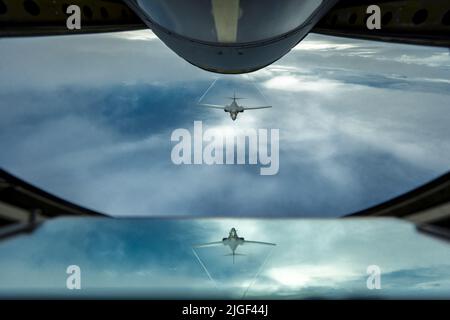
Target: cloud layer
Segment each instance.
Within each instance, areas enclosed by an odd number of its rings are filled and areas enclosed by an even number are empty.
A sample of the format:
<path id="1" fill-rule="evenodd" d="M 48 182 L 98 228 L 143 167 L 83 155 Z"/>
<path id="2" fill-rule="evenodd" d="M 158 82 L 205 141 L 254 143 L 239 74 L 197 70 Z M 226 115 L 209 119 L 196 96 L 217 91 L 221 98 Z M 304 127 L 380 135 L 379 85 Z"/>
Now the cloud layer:
<path id="1" fill-rule="evenodd" d="M 0 244 L 0 297 L 22 296 L 115 297 L 156 297 L 187 298 L 191 297 L 250 298 L 369 298 L 449 298 L 450 286 L 450 254 L 446 243 L 418 234 L 414 226 L 402 221 L 387 219 L 302 220 L 298 219 L 178 219 L 65 219 L 48 222 L 34 232 Z M 192 251 L 191 245 L 218 240 L 227 235 L 231 227 L 237 227 L 238 235 L 248 240 L 274 242 L 277 246 L 269 253 L 267 247 L 247 244 L 238 248 L 234 265 L 227 246 L 196 250 L 211 277 L 210 279 Z M 81 291 L 66 290 L 66 267 L 77 264 L 81 270 Z M 367 290 L 367 268 L 376 264 L 381 270 L 381 290 Z"/>
<path id="2" fill-rule="evenodd" d="M 308 216 L 332 217 L 364 209 L 414 188 L 448 171 L 450 154 L 450 114 L 448 110 L 450 63 L 449 50 L 398 45 L 311 35 L 281 60 L 262 70 L 245 76 L 218 76 L 195 68 L 171 52 L 149 31 L 34 39 L 5 39 L 0 45 L 2 53 L 0 85 L 0 166 L 39 187 L 81 205 L 113 215 Z M 280 130 L 280 169 L 278 175 L 261 177 L 256 166 L 176 166 L 170 160 L 171 132 L 178 128 L 192 129 L 194 120 L 201 120 L 208 128 L 263 128 Z M 195 104 L 216 79 L 219 84 L 228 81 L 256 88 L 274 108 L 240 114 L 235 123 L 223 112 L 198 108 Z"/>

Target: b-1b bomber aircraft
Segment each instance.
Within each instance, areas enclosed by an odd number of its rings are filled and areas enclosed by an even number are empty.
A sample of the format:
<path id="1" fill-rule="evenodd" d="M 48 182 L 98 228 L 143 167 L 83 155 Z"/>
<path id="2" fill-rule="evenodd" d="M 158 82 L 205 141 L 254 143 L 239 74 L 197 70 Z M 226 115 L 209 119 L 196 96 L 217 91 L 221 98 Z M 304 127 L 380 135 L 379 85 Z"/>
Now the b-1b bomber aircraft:
<path id="1" fill-rule="evenodd" d="M 222 105 L 209 104 L 203 103 L 199 103 L 199 105 L 207 107 L 216 109 L 220 109 L 224 111 L 229 113 L 232 120 L 235 121 L 237 117 L 238 113 L 242 113 L 246 110 L 250 110 L 261 109 L 270 108 L 273 106 L 258 106 L 252 107 L 240 106 L 237 102 L 237 100 L 244 99 L 246 98 L 241 98 L 237 97 L 234 93 L 233 97 L 229 97 L 228 99 L 232 99 L 233 100 L 231 104 L 229 105 L 222 106 Z"/>
<path id="2" fill-rule="evenodd" d="M 235 252 L 238 246 L 248 244 L 254 244 L 270 246 L 276 246 L 276 244 L 274 243 L 255 241 L 246 240 L 242 237 L 239 237 L 235 228 L 234 227 L 229 231 L 229 236 L 222 239 L 222 241 L 211 242 L 202 244 L 195 245 L 192 247 L 196 248 L 209 247 L 214 246 L 218 246 L 222 245 L 227 246 L 231 249 L 232 253 L 226 255 L 233 256 L 233 263 L 234 265 L 236 255 L 245 255 Z"/>

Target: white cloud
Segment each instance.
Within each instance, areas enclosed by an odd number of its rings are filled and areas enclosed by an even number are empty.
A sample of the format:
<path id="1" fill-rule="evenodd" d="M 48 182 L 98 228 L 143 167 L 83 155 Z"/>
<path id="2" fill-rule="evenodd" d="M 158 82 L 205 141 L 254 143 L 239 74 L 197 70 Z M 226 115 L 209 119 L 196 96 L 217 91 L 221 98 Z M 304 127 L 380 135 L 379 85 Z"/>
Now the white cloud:
<path id="1" fill-rule="evenodd" d="M 450 53 L 448 52 L 442 52 L 437 54 L 433 54 L 427 57 L 420 57 L 404 54 L 406 55 L 401 55 L 401 57 L 397 60 L 400 62 L 408 64 L 412 64 L 425 65 L 432 67 L 450 67 Z"/>
<path id="2" fill-rule="evenodd" d="M 107 34 L 110 36 L 116 38 L 127 40 L 138 41 L 143 41 L 156 40 L 159 38 L 149 29 L 146 29 L 142 30 L 123 32 L 119 32 Z"/>
<path id="3" fill-rule="evenodd" d="M 295 265 L 271 268 L 265 272 L 267 276 L 284 286 L 299 289 L 306 287 L 324 286 L 325 287 L 334 287 L 345 282 L 359 278 L 361 274 L 348 269 L 342 269 L 335 265 L 308 265 Z"/>
<path id="4" fill-rule="evenodd" d="M 286 91 L 311 91 L 316 93 L 329 94 L 332 90 L 337 90 L 341 83 L 324 79 L 322 80 L 310 77 L 290 75 L 280 75 L 272 78 L 267 81 L 262 85 L 268 89 L 272 89 Z"/>
<path id="5" fill-rule="evenodd" d="M 358 45 L 350 43 L 334 43 L 329 41 L 321 40 L 311 40 L 307 38 L 306 40 L 299 43 L 293 50 L 303 50 L 315 52 L 319 51 L 338 50 L 345 50 L 358 48 Z"/>
<path id="6" fill-rule="evenodd" d="M 193 214 L 248 215 L 274 214 L 335 216 L 367 207 L 415 187 L 447 171 L 450 156 L 448 98 L 445 59 L 441 68 L 398 61 L 404 49 L 408 56 L 417 59 L 441 54 L 439 49 L 392 45 L 311 35 L 305 42 L 312 50 L 295 50 L 273 65 L 252 74 L 224 77 L 257 83 L 273 109 L 242 113 L 234 123 L 222 112 L 191 109 L 204 89 L 219 76 L 198 69 L 186 63 L 168 49 L 147 30 L 132 33 L 34 39 L 5 39 L 2 47 L 7 67 L 0 80 L 1 142 L 5 151 L 0 157 L 2 167 L 51 192 L 91 208 L 117 215 Z M 203 120 L 209 127 L 228 128 L 280 128 L 280 174 L 268 180 L 252 173 L 253 167 L 176 167 L 170 161 L 170 132 L 180 125 L 192 126 L 194 120 Z M 358 56 L 369 51 L 378 52 L 374 58 Z M 128 134 L 122 131 L 144 131 L 143 135 Z M 144 84 L 150 84 L 148 93 L 140 89 Z M 158 105 L 170 101 L 170 107 Z M 143 124 L 140 117 L 150 120 Z"/>

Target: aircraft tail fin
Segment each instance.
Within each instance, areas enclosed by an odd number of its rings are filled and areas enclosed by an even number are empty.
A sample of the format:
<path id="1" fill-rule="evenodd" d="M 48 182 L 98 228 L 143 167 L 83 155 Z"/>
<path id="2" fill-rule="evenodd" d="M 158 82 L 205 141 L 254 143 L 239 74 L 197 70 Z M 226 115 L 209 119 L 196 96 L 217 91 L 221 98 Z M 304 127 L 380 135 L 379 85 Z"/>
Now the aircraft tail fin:
<path id="1" fill-rule="evenodd" d="M 246 256 L 246 254 L 238 253 L 229 253 L 231 254 L 226 254 L 223 256 L 232 256 L 233 258 L 233 265 L 235 262 L 235 256 Z"/>
<path id="2" fill-rule="evenodd" d="M 236 95 L 234 91 L 233 97 L 227 97 L 225 98 L 233 100 L 235 101 L 236 100 L 241 100 L 246 98 L 242 97 L 236 97 Z"/>
<path id="3" fill-rule="evenodd" d="M 238 100 L 247 99 L 244 97 L 225 97 L 228 99 L 234 100 Z"/>

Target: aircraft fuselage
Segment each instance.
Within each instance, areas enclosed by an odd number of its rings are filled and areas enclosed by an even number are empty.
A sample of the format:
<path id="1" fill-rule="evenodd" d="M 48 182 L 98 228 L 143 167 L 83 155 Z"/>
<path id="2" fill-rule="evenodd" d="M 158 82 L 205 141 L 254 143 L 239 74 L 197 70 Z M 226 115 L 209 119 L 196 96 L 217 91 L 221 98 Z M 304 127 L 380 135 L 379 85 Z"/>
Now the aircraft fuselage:
<path id="1" fill-rule="evenodd" d="M 224 111 L 230 113 L 230 116 L 233 121 L 235 121 L 237 117 L 238 113 L 240 113 L 244 112 L 244 108 L 240 106 L 235 102 L 237 101 L 233 101 L 232 103 L 224 108 Z"/>
<path id="2" fill-rule="evenodd" d="M 237 233 L 235 228 L 232 228 L 230 232 L 228 237 L 223 239 L 222 241 L 224 245 L 229 246 L 233 253 L 233 255 L 238 246 L 243 244 L 244 242 L 245 241 L 243 237 L 238 237 Z"/>

